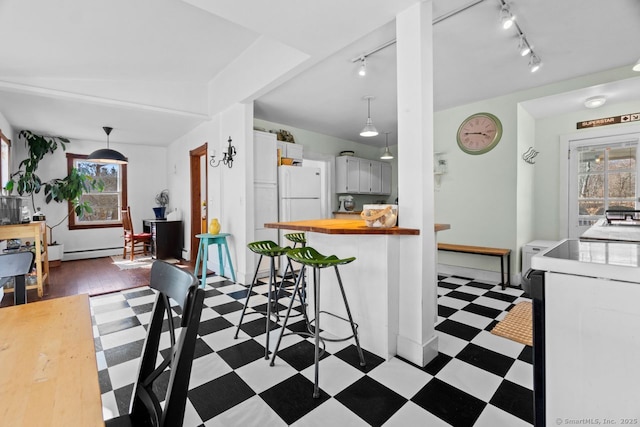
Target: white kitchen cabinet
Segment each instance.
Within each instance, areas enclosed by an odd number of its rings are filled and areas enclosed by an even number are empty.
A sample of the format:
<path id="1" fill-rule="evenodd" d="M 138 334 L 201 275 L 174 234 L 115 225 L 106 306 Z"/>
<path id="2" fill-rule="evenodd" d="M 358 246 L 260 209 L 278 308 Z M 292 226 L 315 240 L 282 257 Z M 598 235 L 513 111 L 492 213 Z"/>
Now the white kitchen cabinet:
<path id="1" fill-rule="evenodd" d="M 277 148 L 281 150 L 281 157 L 285 157 L 294 159 L 294 163 L 301 163 L 303 158 L 303 146 L 299 144 L 284 142 L 286 141 L 277 141 Z"/>
<path id="2" fill-rule="evenodd" d="M 254 182 L 258 183 L 277 183 L 277 167 L 276 134 L 254 131 Z"/>
<path id="3" fill-rule="evenodd" d="M 386 162 L 380 162 L 381 168 L 381 194 L 386 195 L 391 195 L 391 165 Z"/>
<path id="4" fill-rule="evenodd" d="M 388 163 L 348 156 L 340 156 L 336 158 L 336 192 L 341 193 L 364 194 L 391 194 L 391 169 Z"/>
<path id="5" fill-rule="evenodd" d="M 268 240 L 277 241 L 278 237 L 277 230 L 264 228 L 264 224 L 268 222 L 278 222 L 277 164 L 277 143 L 276 134 L 254 131 L 254 232 L 253 241 Z M 259 271 L 259 278 L 269 274 L 269 263 L 262 262 Z M 248 262 L 249 270 L 253 272 L 258 259 L 252 252 Z"/>
<path id="6" fill-rule="evenodd" d="M 336 193 L 360 193 L 359 181 L 360 175 L 360 159 L 349 156 L 341 156 L 336 158 Z"/>
<path id="7" fill-rule="evenodd" d="M 373 194 L 382 194 L 382 163 L 377 161 L 370 161 L 370 192 Z"/>

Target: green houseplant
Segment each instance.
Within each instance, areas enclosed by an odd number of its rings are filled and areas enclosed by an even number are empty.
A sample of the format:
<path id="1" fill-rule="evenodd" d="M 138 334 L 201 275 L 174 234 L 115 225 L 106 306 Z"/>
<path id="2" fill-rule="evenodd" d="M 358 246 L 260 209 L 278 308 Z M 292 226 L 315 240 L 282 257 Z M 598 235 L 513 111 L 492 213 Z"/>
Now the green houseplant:
<path id="1" fill-rule="evenodd" d="M 49 230 L 49 245 L 56 245 L 52 238 L 52 230 L 63 222 L 74 211 L 80 218 L 86 213 L 92 213 L 92 208 L 89 203 L 81 199 L 82 195 L 94 189 L 102 192 L 104 185 L 102 181 L 80 172 L 76 168 L 72 168 L 69 174 L 63 178 L 55 178 L 45 182 L 36 173 L 40 163 L 48 154 L 53 154 L 59 147 L 66 151 L 66 146 L 70 141 L 64 137 L 40 135 L 28 130 L 21 130 L 18 136 L 18 140 L 24 140 L 27 151 L 27 158 L 21 161 L 17 171 L 11 174 L 10 178 L 5 187 L 10 194 L 14 189 L 21 196 L 27 195 L 31 197 L 32 209 L 36 211 L 34 195 L 44 190 L 45 201 L 48 205 L 52 201 L 60 203 L 69 202 L 72 208 L 60 222 L 52 226 L 46 226 Z"/>

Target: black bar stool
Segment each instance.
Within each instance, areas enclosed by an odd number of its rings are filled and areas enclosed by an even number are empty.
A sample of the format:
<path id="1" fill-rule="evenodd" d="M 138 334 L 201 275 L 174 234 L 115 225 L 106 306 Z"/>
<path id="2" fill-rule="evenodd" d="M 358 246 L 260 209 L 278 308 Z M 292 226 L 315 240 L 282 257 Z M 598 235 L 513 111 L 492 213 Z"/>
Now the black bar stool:
<path id="1" fill-rule="evenodd" d="M 303 265 L 303 268 L 308 266 L 313 268 L 314 302 L 314 318 L 310 323 L 314 323 L 314 330 L 313 334 L 315 347 L 314 356 L 315 372 L 313 397 L 318 398 L 320 394 L 318 383 L 319 373 L 320 341 L 343 341 L 354 338 L 359 356 L 360 362 L 360 366 L 366 366 L 362 350 L 360 346 L 357 331 L 358 325 L 354 323 L 348 303 L 341 278 L 337 267 L 355 261 L 355 257 L 340 259 L 334 255 L 324 256 L 311 247 L 303 247 L 290 250 L 287 254 L 288 258 Z M 348 319 L 345 319 L 332 313 L 320 310 L 320 269 L 329 267 L 334 267 L 341 293 L 347 313 Z M 342 338 L 333 338 L 321 337 L 320 315 L 321 313 L 333 316 L 343 320 L 349 322 L 352 330 L 352 335 Z M 293 297 L 289 305 L 280 334 L 269 366 L 274 366 L 274 362 L 289 318 L 293 303 Z M 294 294 L 300 290 L 303 274 L 298 274 L 295 284 L 294 290 Z"/>
<path id="2" fill-rule="evenodd" d="M 255 311 L 255 313 L 266 314 L 266 333 L 265 354 L 265 359 L 269 359 L 269 338 L 271 322 L 271 313 L 272 300 L 277 309 L 278 296 L 278 292 L 276 288 L 277 279 L 275 265 L 275 258 L 285 255 L 292 248 L 288 247 L 281 247 L 272 241 L 258 241 L 247 244 L 251 251 L 260 255 L 252 282 L 249 287 L 247 295 L 240 319 L 234 338 L 237 339 L 239 331 L 242 325 L 245 314 L 253 314 L 251 313 L 246 313 L 252 290 L 256 282 L 259 269 L 263 256 L 270 257 L 270 270 L 266 313 Z M 290 261 L 287 257 L 287 266 L 285 269 L 281 284 L 288 270 L 294 272 Z M 275 295 L 272 294 L 272 290 Z"/>

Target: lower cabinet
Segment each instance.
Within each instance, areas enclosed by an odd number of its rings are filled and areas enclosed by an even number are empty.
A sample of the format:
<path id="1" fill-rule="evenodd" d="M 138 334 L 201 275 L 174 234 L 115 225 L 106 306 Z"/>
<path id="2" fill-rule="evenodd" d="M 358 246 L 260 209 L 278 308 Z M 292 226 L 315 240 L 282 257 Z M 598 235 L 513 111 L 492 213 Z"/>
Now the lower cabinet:
<path id="1" fill-rule="evenodd" d="M 169 258 L 181 259 L 182 253 L 182 221 L 157 220 L 149 219 L 143 221 L 143 231 L 152 234 L 151 250 L 153 258 L 158 259 L 171 259 Z"/>

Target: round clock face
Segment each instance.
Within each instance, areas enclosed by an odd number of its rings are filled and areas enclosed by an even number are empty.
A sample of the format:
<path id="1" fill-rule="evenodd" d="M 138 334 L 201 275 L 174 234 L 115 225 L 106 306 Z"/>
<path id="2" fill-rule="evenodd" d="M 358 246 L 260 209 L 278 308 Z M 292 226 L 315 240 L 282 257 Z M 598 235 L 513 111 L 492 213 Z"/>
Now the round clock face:
<path id="1" fill-rule="evenodd" d="M 471 154 L 482 154 L 488 152 L 496 146 L 502 135 L 502 126 L 500 121 L 496 116 L 489 113 L 478 113 L 471 116 L 464 120 L 460 126 L 457 133 L 457 142 L 460 148 L 465 152 Z"/>

